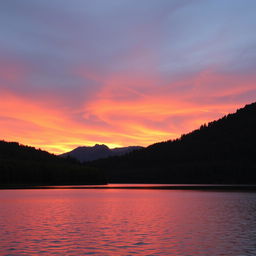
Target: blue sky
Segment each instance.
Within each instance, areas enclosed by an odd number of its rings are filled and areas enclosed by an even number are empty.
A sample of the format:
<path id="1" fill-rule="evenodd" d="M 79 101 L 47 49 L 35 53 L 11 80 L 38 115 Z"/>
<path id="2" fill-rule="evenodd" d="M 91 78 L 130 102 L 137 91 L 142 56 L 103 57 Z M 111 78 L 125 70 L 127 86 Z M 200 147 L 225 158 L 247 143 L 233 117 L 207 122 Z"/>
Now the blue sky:
<path id="1" fill-rule="evenodd" d="M 0 4 L 0 97 L 13 99 L 13 106 L 3 106 L 0 116 L 4 138 L 42 147 L 55 152 L 67 150 L 74 146 L 101 143 L 120 146 L 133 144 L 147 145 L 156 141 L 177 137 L 181 134 L 195 128 L 202 122 L 206 122 L 255 100 L 256 92 L 255 78 L 256 50 L 256 0 L 139 0 L 75 0 L 71 1 L 63 0 L 2 0 Z M 38 109 L 57 117 L 52 120 L 34 122 L 33 114 L 37 116 Z M 31 131 L 29 136 L 18 132 L 25 123 Z M 27 116 L 21 112 L 25 103 L 31 107 L 31 115 Z M 66 131 L 61 128 L 70 124 L 74 132 Z M 38 139 L 40 135 L 38 131 L 44 131 L 42 138 Z M 12 128 L 15 123 L 18 129 Z M 59 124 L 56 120 L 62 120 Z"/>

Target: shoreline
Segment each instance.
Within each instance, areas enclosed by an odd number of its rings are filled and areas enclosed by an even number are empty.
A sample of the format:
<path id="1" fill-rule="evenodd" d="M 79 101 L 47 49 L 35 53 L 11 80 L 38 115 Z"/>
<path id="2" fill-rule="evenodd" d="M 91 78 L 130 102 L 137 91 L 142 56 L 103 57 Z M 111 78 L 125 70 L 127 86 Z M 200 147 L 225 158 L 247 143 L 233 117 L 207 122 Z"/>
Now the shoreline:
<path id="1" fill-rule="evenodd" d="M 19 185 L 4 185 L 0 186 L 0 190 L 17 190 L 32 189 L 30 190 L 37 189 L 133 189 L 139 189 L 143 190 L 147 189 L 152 190 L 152 189 L 159 190 L 194 190 L 217 191 L 256 191 L 256 185 L 236 185 L 228 184 L 224 185 L 220 184 L 201 184 L 203 185 L 197 184 L 169 184 L 171 185 L 165 184 L 156 184 L 158 185 L 150 184 L 112 184 L 110 185 L 55 185 L 57 186 L 51 185 L 37 185 L 33 186 Z"/>

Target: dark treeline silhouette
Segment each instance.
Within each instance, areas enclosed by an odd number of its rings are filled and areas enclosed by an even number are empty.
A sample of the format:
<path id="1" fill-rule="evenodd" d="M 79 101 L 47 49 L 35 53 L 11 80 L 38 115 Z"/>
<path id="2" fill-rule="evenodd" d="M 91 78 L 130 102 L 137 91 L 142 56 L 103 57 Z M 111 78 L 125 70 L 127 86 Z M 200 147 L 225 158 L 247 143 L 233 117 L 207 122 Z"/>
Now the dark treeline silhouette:
<path id="1" fill-rule="evenodd" d="M 63 185 L 96 184 L 102 184 L 106 183 L 103 174 L 96 169 L 84 166 L 77 161 L 71 158 L 65 159 L 60 158 L 53 154 L 27 146 L 21 145 L 15 142 L 10 142 L 0 141 L 0 185 L 27 185 L 31 186 L 36 185 Z"/>
<path id="2" fill-rule="evenodd" d="M 92 162 L 86 165 L 99 168 L 105 171 L 109 182 L 133 183 L 209 183 L 256 184 L 256 102 L 236 111 L 236 113 L 227 115 L 220 119 L 201 126 L 200 128 L 175 140 L 164 142 L 154 144 L 144 149 L 122 156 L 99 160 Z"/>

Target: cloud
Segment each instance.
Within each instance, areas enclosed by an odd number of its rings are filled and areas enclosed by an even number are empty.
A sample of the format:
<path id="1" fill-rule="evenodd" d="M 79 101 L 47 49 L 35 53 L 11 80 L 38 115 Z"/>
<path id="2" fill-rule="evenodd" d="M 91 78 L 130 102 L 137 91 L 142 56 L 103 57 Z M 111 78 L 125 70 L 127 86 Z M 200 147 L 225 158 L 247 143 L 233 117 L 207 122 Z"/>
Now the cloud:
<path id="1" fill-rule="evenodd" d="M 255 72 L 256 36 L 254 32 L 256 23 L 254 12 L 256 5 L 254 0 L 228 0 L 205 1 L 177 0 L 143 0 L 139 1 L 131 0 L 110 1 L 100 0 L 86 1 L 48 0 L 37 2 L 31 0 L 17 1 L 5 1 L 0 2 L 0 27 L 1 31 L 0 52 L 0 130 L 3 139 L 13 140 L 43 148 L 56 153 L 67 151 L 78 145 L 92 145 L 96 143 L 105 143 L 111 146 L 146 145 L 159 141 L 175 138 L 196 128 L 201 124 L 217 118 L 255 100 L 256 82 Z"/>

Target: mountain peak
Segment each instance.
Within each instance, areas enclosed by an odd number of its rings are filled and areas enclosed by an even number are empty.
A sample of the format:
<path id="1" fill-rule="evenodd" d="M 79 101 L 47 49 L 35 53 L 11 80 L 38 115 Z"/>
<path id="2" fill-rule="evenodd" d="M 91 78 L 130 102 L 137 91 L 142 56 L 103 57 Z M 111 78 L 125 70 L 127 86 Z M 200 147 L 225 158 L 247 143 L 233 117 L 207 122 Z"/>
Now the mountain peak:
<path id="1" fill-rule="evenodd" d="M 111 149 L 106 145 L 104 144 L 96 144 L 93 146 L 82 146 L 78 147 L 71 151 L 60 155 L 61 157 L 65 157 L 69 156 L 74 158 L 80 161 L 80 162 L 84 162 L 93 161 L 98 159 L 105 158 L 113 156 L 118 156 L 126 154 L 132 152 L 132 151 L 141 149 L 143 147 L 135 146 L 124 147 Z"/>
<path id="2" fill-rule="evenodd" d="M 97 148 L 103 148 L 101 149 L 105 148 L 103 149 L 109 149 L 109 147 L 107 145 L 103 144 L 96 144 L 92 147 Z"/>

